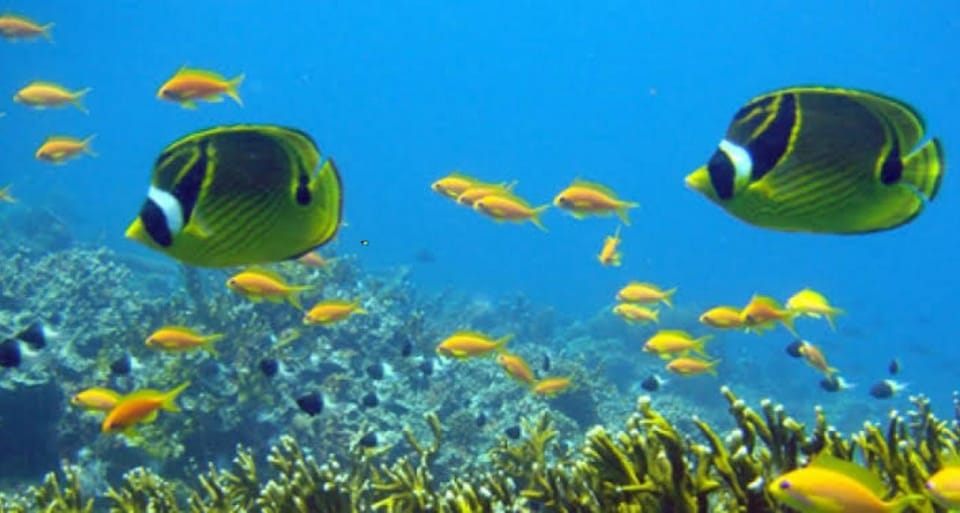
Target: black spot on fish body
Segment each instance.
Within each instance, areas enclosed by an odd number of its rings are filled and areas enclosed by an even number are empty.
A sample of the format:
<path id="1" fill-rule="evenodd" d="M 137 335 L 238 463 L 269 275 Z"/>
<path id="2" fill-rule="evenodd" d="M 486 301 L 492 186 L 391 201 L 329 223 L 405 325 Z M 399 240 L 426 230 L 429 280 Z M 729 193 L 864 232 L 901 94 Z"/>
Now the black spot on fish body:
<path id="1" fill-rule="evenodd" d="M 152 240 L 158 245 L 162 247 L 169 247 L 172 243 L 172 237 L 166 217 L 161 208 L 152 199 L 147 199 L 144 203 L 139 214 L 139 217 L 146 231 Z"/>
<path id="2" fill-rule="evenodd" d="M 302 172 L 298 177 L 298 184 L 296 189 L 295 196 L 297 203 L 302 206 L 306 206 L 309 205 L 312 199 L 311 193 L 309 189 L 309 184 L 310 180 L 308 175 Z"/>
<path id="3" fill-rule="evenodd" d="M 207 140 L 201 140 L 197 147 L 195 157 L 187 170 L 179 175 L 181 177 L 174 186 L 172 190 L 172 195 L 179 201 L 183 214 L 183 221 L 184 225 L 189 223 L 207 171 L 209 161 L 207 152 L 209 143 Z"/>
<path id="4" fill-rule="evenodd" d="M 364 395 L 361 400 L 361 405 L 366 408 L 373 408 L 379 406 L 379 399 L 375 392 L 371 392 Z"/>
<path id="5" fill-rule="evenodd" d="M 17 338 L 26 343 L 32 348 L 38 350 L 44 348 L 47 343 L 43 324 L 38 321 L 34 321 L 25 329 L 16 335 Z"/>
<path id="6" fill-rule="evenodd" d="M 820 387 L 824 390 L 831 393 L 840 391 L 840 383 L 838 378 L 834 375 L 830 375 L 821 379 L 819 383 Z"/>
<path id="7" fill-rule="evenodd" d="M 519 425 L 514 425 L 505 429 L 504 433 L 511 439 L 515 440 L 520 438 L 521 434 L 521 429 Z"/>
<path id="8" fill-rule="evenodd" d="M 885 185 L 892 185 L 898 183 L 902 177 L 903 171 L 903 165 L 900 154 L 899 141 L 893 136 L 891 149 L 886 156 L 881 167 L 880 174 L 880 181 Z"/>
<path id="9" fill-rule="evenodd" d="M 735 190 L 736 171 L 733 163 L 728 155 L 724 152 L 718 149 L 713 155 L 709 161 L 707 167 L 709 177 L 714 190 L 718 198 L 722 200 L 726 200 L 733 197 Z"/>
<path id="10" fill-rule="evenodd" d="M 884 399 L 891 398 L 894 394 L 894 390 L 892 386 L 886 381 L 882 381 L 875 384 L 871 387 L 869 392 L 871 396 L 877 399 Z"/>
<path id="11" fill-rule="evenodd" d="M 641 387 L 645 390 L 649 392 L 654 392 L 658 390 L 660 386 L 660 380 L 656 376 L 652 375 L 644 379 L 641 383 Z"/>
<path id="12" fill-rule="evenodd" d="M 301 410 L 311 416 L 314 416 L 322 412 L 324 406 L 322 396 L 315 392 L 313 392 L 300 397 L 296 399 L 296 403 Z"/>
<path id="13" fill-rule="evenodd" d="M 777 164 L 787 151 L 794 128 L 797 121 L 797 114 L 796 94 L 783 94 L 773 118 L 761 133 L 747 144 L 746 148 L 751 157 L 753 163 L 751 180 L 755 181 L 760 179 L 770 171 Z"/>
<path id="14" fill-rule="evenodd" d="M 18 368 L 22 361 L 22 356 L 19 344 L 15 339 L 8 339 L 1 343 L 0 344 L 0 367 L 7 368 Z"/>
<path id="15" fill-rule="evenodd" d="M 370 448 L 376 447 L 378 444 L 378 438 L 375 432 L 369 432 L 362 437 L 359 441 L 359 445 L 363 447 Z"/>
<path id="16" fill-rule="evenodd" d="M 384 375 L 384 369 L 381 363 L 377 362 L 368 366 L 365 370 L 367 374 L 370 378 L 374 380 L 378 380 L 383 379 Z"/>
<path id="17" fill-rule="evenodd" d="M 273 358 L 265 358 L 260 361 L 258 365 L 259 369 L 267 378 L 271 378 L 277 374 L 279 370 L 279 364 L 277 360 Z"/>
<path id="18" fill-rule="evenodd" d="M 795 358 L 800 358 L 803 356 L 802 349 L 805 343 L 803 340 L 797 340 L 791 343 L 786 346 L 785 350 L 787 354 Z"/>
<path id="19" fill-rule="evenodd" d="M 123 376 L 125 375 L 129 375 L 132 369 L 132 364 L 129 355 L 123 355 L 112 362 L 110 365 L 111 372 L 114 374 Z"/>
<path id="20" fill-rule="evenodd" d="M 364 239 L 360 241 L 360 244 L 363 246 L 367 246 L 369 245 L 369 241 L 365 239 Z"/>

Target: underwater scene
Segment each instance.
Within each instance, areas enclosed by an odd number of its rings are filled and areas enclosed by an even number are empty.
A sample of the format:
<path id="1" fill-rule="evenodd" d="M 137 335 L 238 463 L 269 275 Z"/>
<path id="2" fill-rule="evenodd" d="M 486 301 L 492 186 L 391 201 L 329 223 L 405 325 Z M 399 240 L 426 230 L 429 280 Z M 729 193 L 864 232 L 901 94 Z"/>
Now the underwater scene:
<path id="1" fill-rule="evenodd" d="M 13 512 L 718 512 L 942 512 L 960 510 L 960 350 L 954 342 L 960 244 L 958 187 L 946 168 L 958 143 L 960 4 L 948 1 L 536 2 L 79 2 L 10 0 L 0 10 L 0 249 L 0 513 Z"/>

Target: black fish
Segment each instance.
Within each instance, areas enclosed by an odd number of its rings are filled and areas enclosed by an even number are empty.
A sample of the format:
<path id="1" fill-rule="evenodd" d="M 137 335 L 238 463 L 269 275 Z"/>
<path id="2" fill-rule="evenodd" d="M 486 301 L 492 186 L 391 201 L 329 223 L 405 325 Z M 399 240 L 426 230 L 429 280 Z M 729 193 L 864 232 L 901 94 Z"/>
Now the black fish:
<path id="1" fill-rule="evenodd" d="M 402 357 L 408 357 L 412 354 L 413 350 L 413 346 L 412 342 L 408 339 L 404 339 L 401 345 L 401 353 L 400 353 Z"/>
<path id="2" fill-rule="evenodd" d="M 19 367 L 22 360 L 22 356 L 19 344 L 15 339 L 9 339 L 0 344 L 0 367 L 9 368 Z"/>
<path id="3" fill-rule="evenodd" d="M 840 389 L 840 383 L 838 379 L 835 375 L 830 375 L 820 380 L 819 384 L 822 389 L 828 392 L 838 392 Z"/>
<path id="4" fill-rule="evenodd" d="M 367 448 L 372 448 L 378 446 L 378 438 L 375 432 L 369 432 L 362 437 L 359 441 L 360 445 Z"/>
<path id="5" fill-rule="evenodd" d="M 265 358 L 260 361 L 258 366 L 261 372 L 268 378 L 270 378 L 276 375 L 279 369 L 279 364 L 277 360 L 273 358 Z"/>
<path id="6" fill-rule="evenodd" d="M 551 367 L 551 360 L 548 353 L 544 353 L 543 357 L 542 368 L 545 373 L 549 372 Z"/>
<path id="7" fill-rule="evenodd" d="M 520 438 L 521 434 L 521 429 L 519 425 L 514 425 L 505 429 L 504 433 L 510 438 L 515 440 Z"/>
<path id="8" fill-rule="evenodd" d="M 641 382 L 641 387 L 645 390 L 649 392 L 654 392 L 658 390 L 663 382 L 663 380 L 658 376 L 654 374 L 648 377 Z"/>
<path id="9" fill-rule="evenodd" d="M 482 427 L 486 424 L 487 420 L 485 413 L 481 412 L 477 415 L 475 422 L 476 426 L 478 427 Z"/>
<path id="10" fill-rule="evenodd" d="M 805 341 L 799 339 L 786 346 L 785 351 L 786 349 L 787 354 L 795 358 L 799 358 L 803 357 L 801 349 L 805 344 Z"/>
<path id="11" fill-rule="evenodd" d="M 113 361 L 110 365 L 110 369 L 113 374 L 124 376 L 130 374 L 132 367 L 130 356 L 125 354 Z"/>
<path id="12" fill-rule="evenodd" d="M 311 416 L 314 416 L 322 412 L 323 408 L 323 401 L 322 397 L 319 393 L 313 392 L 300 397 L 295 400 L 301 410 Z"/>
<path id="13" fill-rule="evenodd" d="M 892 359 L 888 366 L 888 371 L 890 375 L 894 376 L 898 374 L 900 370 L 900 365 L 898 359 Z"/>
<path id="14" fill-rule="evenodd" d="M 434 367 L 433 360 L 428 358 L 421 362 L 419 367 L 421 371 L 425 376 L 429 376 L 433 374 Z"/>
<path id="15" fill-rule="evenodd" d="M 378 380 L 383 379 L 384 375 L 384 369 L 383 365 L 379 362 L 367 366 L 366 372 L 369 377 L 374 380 Z"/>
<path id="16" fill-rule="evenodd" d="M 423 248 L 418 251 L 415 255 L 416 261 L 420 263 L 432 263 L 436 261 L 436 257 L 430 250 Z"/>
<path id="17" fill-rule="evenodd" d="M 31 348 L 39 350 L 45 347 L 47 343 L 47 333 L 42 323 L 35 321 L 25 329 L 16 335 L 17 338 L 28 344 Z"/>
<path id="18" fill-rule="evenodd" d="M 371 392 L 366 394 L 362 397 L 361 402 L 362 406 L 367 408 L 371 408 L 375 407 L 379 405 L 379 399 L 375 392 Z"/>
<path id="19" fill-rule="evenodd" d="M 871 387 L 869 392 L 871 396 L 877 399 L 885 399 L 893 397 L 900 391 L 906 388 L 907 384 L 902 384 L 892 380 L 884 380 L 875 384 Z"/>

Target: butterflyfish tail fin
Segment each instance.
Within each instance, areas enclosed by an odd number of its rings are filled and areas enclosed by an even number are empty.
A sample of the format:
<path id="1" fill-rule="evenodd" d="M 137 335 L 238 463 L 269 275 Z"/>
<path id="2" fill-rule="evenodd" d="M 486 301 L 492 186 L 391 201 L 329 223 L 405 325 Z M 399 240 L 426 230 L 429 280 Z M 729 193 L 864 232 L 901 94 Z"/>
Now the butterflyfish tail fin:
<path id="1" fill-rule="evenodd" d="M 237 90 L 239 86 L 243 81 L 246 75 L 242 73 L 234 78 L 228 81 L 228 86 L 225 92 L 228 96 L 234 100 L 238 105 L 243 106 L 243 103 L 239 95 Z"/>
<path id="2" fill-rule="evenodd" d="M 933 138 L 913 153 L 907 156 L 903 162 L 902 182 L 911 186 L 927 201 L 933 200 L 937 195 L 945 169 L 945 160 L 943 148 L 939 139 Z"/>

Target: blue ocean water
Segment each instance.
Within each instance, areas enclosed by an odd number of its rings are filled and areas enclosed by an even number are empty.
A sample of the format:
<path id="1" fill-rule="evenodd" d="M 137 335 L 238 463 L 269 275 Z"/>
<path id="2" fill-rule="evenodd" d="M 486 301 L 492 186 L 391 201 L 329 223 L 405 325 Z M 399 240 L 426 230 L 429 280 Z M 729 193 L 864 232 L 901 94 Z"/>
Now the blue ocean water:
<path id="1" fill-rule="evenodd" d="M 752 227 L 732 218 L 683 185 L 683 176 L 709 158 L 733 113 L 746 100 L 764 91 L 795 84 L 827 84 L 876 90 L 907 101 L 925 115 L 931 133 L 943 138 L 949 164 L 960 136 L 955 100 L 960 84 L 956 67 L 960 14 L 954 2 L 813 1 L 809 2 L 509 2 L 192 2 L 177 0 L 162 2 L 115 2 L 96 8 L 66 1 L 8 2 L 10 10 L 57 23 L 54 43 L 0 44 L 0 110 L 8 114 L 0 120 L 1 183 L 13 182 L 20 200 L 55 206 L 85 240 L 128 252 L 148 253 L 122 236 L 143 200 L 153 159 L 165 145 L 187 132 L 213 125 L 246 122 L 280 123 L 306 129 L 340 165 L 345 187 L 345 226 L 337 250 L 357 253 L 370 269 L 412 264 L 415 282 L 426 289 L 452 288 L 490 299 L 520 293 L 571 318 L 590 317 L 612 306 L 614 291 L 631 278 L 680 288 L 676 302 L 698 308 L 723 303 L 743 304 L 757 291 L 783 299 L 804 286 L 814 287 L 847 311 L 836 334 L 804 320 L 800 332 L 823 345 L 866 402 L 869 383 L 884 378 L 887 361 L 900 358 L 910 390 L 930 394 L 939 410 L 947 409 L 960 354 L 953 341 L 960 275 L 954 269 L 959 245 L 957 183 L 950 168 L 938 198 L 914 223 L 892 232 L 850 237 L 776 233 Z M 553 209 L 545 213 L 546 234 L 529 225 L 498 225 L 433 194 L 428 185 L 454 168 L 494 181 L 519 180 L 518 193 L 544 204 L 576 177 L 603 182 L 643 206 L 631 213 L 633 225 L 623 231 L 624 266 L 604 269 L 594 260 L 602 239 L 618 226 L 615 218 L 576 220 Z M 183 64 L 247 76 L 241 88 L 242 109 L 228 101 L 189 111 L 155 98 L 157 87 Z M 85 100 L 90 115 L 71 109 L 35 113 L 9 100 L 17 89 L 35 79 L 54 80 L 73 88 L 94 87 Z M 55 168 L 33 160 L 34 149 L 48 134 L 97 135 L 93 147 L 100 155 Z M 749 347 L 750 359 L 737 361 L 761 372 L 779 372 L 787 336 L 782 333 L 727 341 Z M 826 400 L 804 368 L 794 366 L 785 379 L 810 380 L 810 403 Z M 422 250 L 436 256 L 430 265 L 416 260 Z"/>

